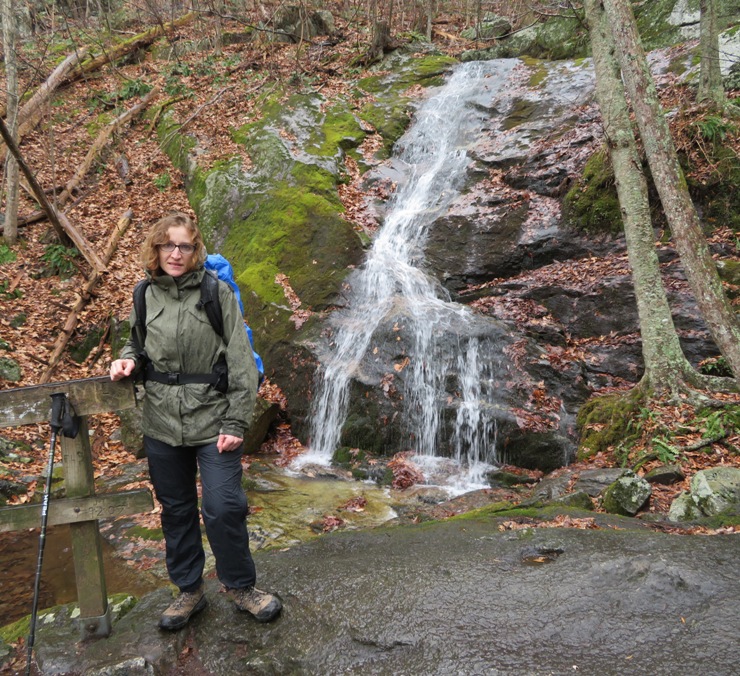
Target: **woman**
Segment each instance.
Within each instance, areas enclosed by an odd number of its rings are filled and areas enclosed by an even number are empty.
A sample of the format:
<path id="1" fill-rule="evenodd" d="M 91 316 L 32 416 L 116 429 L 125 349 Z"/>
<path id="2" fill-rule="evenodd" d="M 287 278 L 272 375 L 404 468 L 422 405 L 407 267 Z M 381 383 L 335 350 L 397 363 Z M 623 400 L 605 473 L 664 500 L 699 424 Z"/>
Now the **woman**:
<path id="1" fill-rule="evenodd" d="M 128 377 L 136 370 L 146 368 L 146 395 L 144 399 L 142 427 L 151 480 L 162 509 L 161 521 L 166 544 L 166 562 L 169 576 L 180 592 L 161 617 L 159 627 L 173 631 L 184 627 L 192 616 L 206 607 L 202 578 L 205 558 L 200 529 L 196 475 L 199 469 L 202 489 L 201 511 L 207 536 L 216 561 L 216 573 L 233 598 L 236 607 L 264 623 L 275 618 L 283 607 L 278 597 L 254 588 L 256 576 L 246 528 L 247 500 L 241 485 L 243 438 L 250 423 L 257 391 L 258 375 L 235 295 L 225 282 L 218 283 L 224 330 L 223 340 L 212 327 L 200 302 L 206 252 L 200 231 L 188 216 L 177 212 L 158 221 L 147 236 L 141 255 L 149 283 L 145 291 L 146 321 L 144 335 L 132 333 L 119 358 L 111 363 L 110 374 L 113 381 Z M 226 364 L 228 383 L 225 387 L 213 384 L 214 367 Z M 136 309 L 132 310 L 131 327 L 136 325 Z"/>

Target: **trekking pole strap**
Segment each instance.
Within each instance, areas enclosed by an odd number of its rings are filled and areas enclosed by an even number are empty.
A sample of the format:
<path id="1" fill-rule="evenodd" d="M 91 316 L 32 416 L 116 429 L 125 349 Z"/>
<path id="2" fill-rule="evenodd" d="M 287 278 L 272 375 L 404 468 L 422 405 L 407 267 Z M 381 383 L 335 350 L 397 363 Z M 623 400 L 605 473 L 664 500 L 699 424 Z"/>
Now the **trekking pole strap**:
<path id="1" fill-rule="evenodd" d="M 75 438 L 78 433 L 80 420 L 66 394 L 62 392 L 50 395 L 52 399 L 52 405 L 50 423 L 53 432 L 57 433 L 61 430 L 66 438 Z"/>

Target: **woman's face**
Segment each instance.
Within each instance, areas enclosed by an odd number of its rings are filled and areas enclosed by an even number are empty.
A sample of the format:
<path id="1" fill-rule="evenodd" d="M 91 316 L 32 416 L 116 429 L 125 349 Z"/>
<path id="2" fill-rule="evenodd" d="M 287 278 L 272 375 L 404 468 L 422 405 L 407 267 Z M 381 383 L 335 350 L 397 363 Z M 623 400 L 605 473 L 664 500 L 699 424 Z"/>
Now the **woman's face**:
<path id="1" fill-rule="evenodd" d="M 193 269 L 194 252 L 193 241 L 191 235 L 185 226 L 173 226 L 168 229 L 168 243 L 158 246 L 159 258 L 159 264 L 164 273 L 177 278 Z M 168 252 L 168 249 L 174 245 L 178 245 Z M 180 247 L 181 246 L 190 251 L 182 251 Z"/>

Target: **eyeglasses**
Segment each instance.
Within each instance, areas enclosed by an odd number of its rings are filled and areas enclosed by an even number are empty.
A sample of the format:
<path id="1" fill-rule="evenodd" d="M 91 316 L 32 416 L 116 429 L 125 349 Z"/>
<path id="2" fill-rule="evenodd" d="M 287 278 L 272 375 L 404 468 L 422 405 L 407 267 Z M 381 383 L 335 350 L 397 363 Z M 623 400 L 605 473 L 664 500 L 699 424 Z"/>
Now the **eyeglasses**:
<path id="1" fill-rule="evenodd" d="M 182 255 L 190 255 L 194 252 L 196 247 L 191 244 L 176 244 L 169 242 L 164 244 L 158 245 L 159 249 L 165 252 L 170 253 L 174 251 L 177 248 Z"/>

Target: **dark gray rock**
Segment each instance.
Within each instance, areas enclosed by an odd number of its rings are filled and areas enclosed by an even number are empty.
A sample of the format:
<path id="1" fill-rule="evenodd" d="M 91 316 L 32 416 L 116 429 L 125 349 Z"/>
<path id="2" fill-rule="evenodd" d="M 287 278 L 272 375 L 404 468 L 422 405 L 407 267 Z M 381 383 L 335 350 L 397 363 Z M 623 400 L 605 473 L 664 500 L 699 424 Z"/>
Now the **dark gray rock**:
<path id="1" fill-rule="evenodd" d="M 590 497 L 596 497 L 602 494 L 608 486 L 614 483 L 618 478 L 622 476 L 624 470 L 617 468 L 598 468 L 600 469 L 585 470 L 580 472 L 579 476 L 574 486 L 574 489 L 586 492 Z"/>
<path id="2" fill-rule="evenodd" d="M 563 505 L 588 510 L 594 510 L 594 505 L 590 496 L 585 491 L 575 491 L 577 492 L 569 493 L 557 499 L 556 502 Z"/>
<path id="3" fill-rule="evenodd" d="M 577 673 L 727 676 L 737 670 L 737 637 L 740 633 L 740 565 L 733 536 L 679 536 L 629 528 L 631 520 L 610 517 L 620 529 L 558 530 L 532 528 L 524 531 L 498 530 L 499 521 L 486 516 L 438 523 L 332 534 L 288 550 L 256 554 L 261 587 L 277 591 L 285 604 L 282 617 L 264 626 L 237 612 L 212 579 L 206 581 L 209 605 L 185 630 L 173 634 L 158 632 L 155 621 L 172 596 L 166 588 L 149 595 L 116 624 L 110 639 L 74 644 L 73 630 L 53 635 L 42 628 L 36 640 L 41 674 L 84 674 L 107 668 L 107 673 L 294 674 L 362 673 L 367 674 L 561 674 Z M 604 526 L 603 516 L 584 512 Z"/>
<path id="4" fill-rule="evenodd" d="M 547 476 L 533 489 L 530 501 L 535 502 L 556 500 L 566 495 L 572 477 L 571 473 L 566 472 L 557 476 Z"/>
<path id="5" fill-rule="evenodd" d="M 652 484 L 659 484 L 670 485 L 683 480 L 685 476 L 679 465 L 666 465 L 657 467 L 645 474 L 644 479 Z"/>

